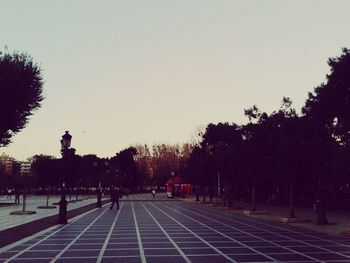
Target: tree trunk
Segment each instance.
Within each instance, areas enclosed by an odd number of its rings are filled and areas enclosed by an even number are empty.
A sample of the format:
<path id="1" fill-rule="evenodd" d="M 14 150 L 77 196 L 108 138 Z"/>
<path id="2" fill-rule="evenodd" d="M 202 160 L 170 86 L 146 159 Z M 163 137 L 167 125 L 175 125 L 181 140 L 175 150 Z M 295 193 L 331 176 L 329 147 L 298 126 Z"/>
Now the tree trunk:
<path id="1" fill-rule="evenodd" d="M 317 217 L 316 224 L 319 225 L 324 225 L 328 224 L 328 221 L 326 215 L 325 206 L 323 202 L 320 202 L 317 209 Z"/>
<path id="2" fill-rule="evenodd" d="M 294 218 L 296 217 L 295 214 L 294 197 L 294 183 L 292 182 L 290 182 L 290 207 L 289 216 L 290 218 Z"/>
<path id="3" fill-rule="evenodd" d="M 256 207 L 255 194 L 256 188 L 255 190 L 255 185 L 253 185 L 252 188 L 252 201 L 251 199 L 252 203 L 252 209 L 250 210 L 255 211 L 256 211 Z"/>
<path id="4" fill-rule="evenodd" d="M 47 195 L 46 203 L 46 207 L 50 206 L 49 205 L 49 192 Z"/>
<path id="5" fill-rule="evenodd" d="M 227 202 L 228 207 L 233 207 L 233 189 L 231 185 L 228 187 L 228 204 Z"/>
<path id="6" fill-rule="evenodd" d="M 203 193 L 203 202 L 206 202 L 206 189 L 204 186 Z"/>
<path id="7" fill-rule="evenodd" d="M 319 225 L 324 225 L 328 224 L 328 221 L 326 215 L 326 203 L 325 198 L 326 200 L 325 192 L 322 188 L 321 183 L 319 183 L 319 201 L 317 207 L 317 217 L 316 224 Z"/>
<path id="8" fill-rule="evenodd" d="M 209 189 L 210 193 L 209 191 L 210 201 L 211 203 L 213 199 L 213 190 L 212 189 L 214 188 L 210 187 L 210 191 Z"/>
<path id="9" fill-rule="evenodd" d="M 78 199 L 79 191 L 79 187 L 77 187 L 76 192 L 76 202 Z"/>
<path id="10" fill-rule="evenodd" d="M 199 201 L 199 187 L 197 183 L 196 190 L 196 201 Z"/>

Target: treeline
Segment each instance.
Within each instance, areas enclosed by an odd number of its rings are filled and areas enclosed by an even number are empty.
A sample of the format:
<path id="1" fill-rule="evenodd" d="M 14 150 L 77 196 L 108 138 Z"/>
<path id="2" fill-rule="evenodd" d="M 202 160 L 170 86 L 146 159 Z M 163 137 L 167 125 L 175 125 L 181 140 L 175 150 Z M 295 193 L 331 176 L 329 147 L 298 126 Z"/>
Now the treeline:
<path id="1" fill-rule="evenodd" d="M 217 185 L 220 178 L 225 190 L 225 195 L 231 205 L 235 198 L 245 198 L 251 200 L 254 211 L 256 198 L 263 200 L 270 194 L 290 202 L 290 217 L 295 217 L 294 210 L 295 196 L 302 197 L 314 197 L 318 214 L 317 223 L 321 224 L 327 222 L 326 216 L 327 204 L 330 196 L 348 197 L 350 191 L 349 187 L 350 141 L 350 51 L 344 48 L 342 54 L 338 57 L 329 59 L 330 73 L 327 77 L 327 81 L 321 84 L 309 94 L 299 116 L 292 106 L 292 101 L 288 98 L 283 98 L 281 107 L 270 114 L 261 111 L 255 106 L 244 111 L 250 122 L 244 125 L 239 125 L 232 123 L 209 124 L 203 134 L 201 143 L 194 148 L 188 163 L 185 175 L 189 181 L 203 189 Z M 308 204 L 308 200 L 304 199 L 301 203 Z"/>
<path id="2" fill-rule="evenodd" d="M 142 145 L 136 145 L 120 151 L 115 156 L 102 158 L 92 154 L 82 156 L 78 155 L 70 155 L 64 159 L 46 155 L 36 155 L 31 158 L 31 175 L 22 176 L 20 172 L 20 165 L 12 158 L 8 156 L 3 157 L 12 162 L 12 173 L 5 173 L 5 166 L 0 164 L 0 187 L 3 191 L 6 188 L 24 188 L 24 186 L 31 187 L 42 192 L 56 193 L 60 191 L 64 182 L 66 188 L 73 190 L 87 191 L 92 188 L 96 189 L 100 184 L 103 188 L 107 188 L 112 185 L 116 185 L 136 191 L 142 191 L 148 187 L 163 187 L 168 179 L 173 175 L 178 175 L 180 171 L 184 169 L 191 152 L 192 147 L 188 144 L 182 145 L 157 144 L 152 146 Z"/>

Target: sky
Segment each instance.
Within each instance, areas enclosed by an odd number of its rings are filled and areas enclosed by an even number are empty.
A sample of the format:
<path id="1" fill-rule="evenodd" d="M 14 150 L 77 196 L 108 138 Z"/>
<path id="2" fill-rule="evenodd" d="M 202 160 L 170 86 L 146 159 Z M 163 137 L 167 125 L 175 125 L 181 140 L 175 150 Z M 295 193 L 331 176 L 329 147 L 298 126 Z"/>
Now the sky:
<path id="1" fill-rule="evenodd" d="M 34 113 L 26 127 L 14 137 L 11 145 L 0 149 L 0 153 L 5 153 L 19 160 L 24 160 L 36 154 L 45 154 L 60 157 L 60 139 L 67 129 L 73 137 L 72 144 L 78 154 L 96 154 L 101 157 L 111 157 L 121 150 L 134 144 L 176 143 L 180 144 L 191 141 L 197 130 L 209 123 L 228 122 L 243 124 L 248 122 L 243 110 L 254 105 L 268 113 L 279 109 L 283 96 L 290 97 L 299 111 L 304 104 L 308 93 L 325 80 L 329 70 L 327 58 L 339 56 L 343 47 L 350 47 L 349 17 L 350 1 L 296 0 L 241 0 L 113 0 L 95 1 L 83 0 L 61 1 L 34 0 L 28 1 L 12 0 L 0 2 L 0 49 L 18 50 L 28 52 L 42 69 L 44 81 L 44 100 L 41 108 Z"/>

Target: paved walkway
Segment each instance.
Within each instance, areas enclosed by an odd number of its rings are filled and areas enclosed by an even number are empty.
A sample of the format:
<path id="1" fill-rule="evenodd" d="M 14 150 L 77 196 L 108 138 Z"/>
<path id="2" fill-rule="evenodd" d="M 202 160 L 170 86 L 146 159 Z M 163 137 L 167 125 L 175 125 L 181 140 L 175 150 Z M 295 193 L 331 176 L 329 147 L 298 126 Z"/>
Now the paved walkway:
<path id="1" fill-rule="evenodd" d="M 339 237 L 303 229 L 289 225 L 246 216 L 219 208 L 198 205 L 190 202 L 172 201 L 129 201 L 121 202 L 120 210 L 109 209 L 107 205 L 100 209 L 95 209 L 72 220 L 66 226 L 56 226 L 31 237 L 6 247 L 0 250 L 0 261 L 7 262 L 99 262 L 162 263 L 199 262 L 203 263 L 238 262 L 301 262 L 350 262 L 350 240 Z"/>
<path id="2" fill-rule="evenodd" d="M 0 207 L 0 231 L 30 222 L 43 218 L 58 214 L 58 204 L 55 209 L 38 209 L 37 206 L 46 206 L 46 196 L 35 196 L 33 195 L 27 198 L 26 209 L 28 211 L 36 211 L 36 214 L 30 215 L 10 215 L 10 212 L 17 211 L 22 211 L 22 204 L 13 205 Z M 69 203 L 67 207 L 68 211 L 91 204 L 96 202 L 96 197 L 92 196 L 90 198 L 86 198 L 89 196 L 84 196 L 84 199 L 75 203 Z M 49 200 L 49 205 L 60 200 L 60 196 L 51 196 Z M 14 196 L 11 201 L 5 197 L 0 198 L 0 203 L 10 202 L 14 202 Z M 69 200 L 68 196 L 66 200 Z M 74 201 L 75 195 L 73 199 Z"/>
<path id="3" fill-rule="evenodd" d="M 310 222 L 296 223 L 291 223 L 294 225 L 300 227 L 305 228 L 316 231 L 333 235 L 341 235 L 346 232 L 350 231 L 350 211 L 346 210 L 338 210 L 334 209 L 328 212 L 327 216 L 329 223 L 328 225 L 316 225 L 316 215 L 312 208 L 313 207 L 303 207 L 297 206 L 295 209 L 295 213 L 298 218 L 303 219 L 308 219 Z M 269 214 L 265 214 L 250 216 L 254 218 L 260 218 L 275 221 L 279 221 L 279 217 L 287 217 L 289 212 L 289 206 L 273 206 L 265 204 L 257 204 L 257 210 L 270 212 Z M 197 203 L 194 198 L 188 198 L 183 200 L 193 203 Z M 231 213 L 236 214 L 241 214 L 244 212 L 241 210 L 232 210 Z M 250 209 L 250 203 L 245 203 L 243 206 L 244 209 Z M 226 210 L 226 209 L 222 207 L 218 207 L 217 209 Z M 233 204 L 237 205 L 240 203 L 236 202 Z M 212 202 L 215 203 L 215 200 Z"/>

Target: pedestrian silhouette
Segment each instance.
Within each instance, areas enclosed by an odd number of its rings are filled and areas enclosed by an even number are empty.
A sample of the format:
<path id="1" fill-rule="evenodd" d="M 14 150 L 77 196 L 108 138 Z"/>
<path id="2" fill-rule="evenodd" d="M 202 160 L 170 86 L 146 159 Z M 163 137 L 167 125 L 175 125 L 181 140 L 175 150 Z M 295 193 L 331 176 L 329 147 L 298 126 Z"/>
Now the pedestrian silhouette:
<path id="1" fill-rule="evenodd" d="M 11 199 L 12 191 L 12 189 L 8 189 L 7 192 L 7 199 Z"/>
<path id="2" fill-rule="evenodd" d="M 17 187 L 14 192 L 15 196 L 15 204 L 20 204 L 20 192 L 18 187 Z"/>
<path id="3" fill-rule="evenodd" d="M 153 188 L 152 193 L 153 198 L 155 198 L 156 192 L 155 188 L 154 190 Z"/>
<path id="4" fill-rule="evenodd" d="M 111 199 L 111 206 L 108 208 L 112 209 L 115 203 L 117 205 L 117 209 L 119 209 L 119 201 L 120 193 L 119 188 L 118 188 L 114 186 L 112 186 L 111 189 L 110 193 Z"/>

